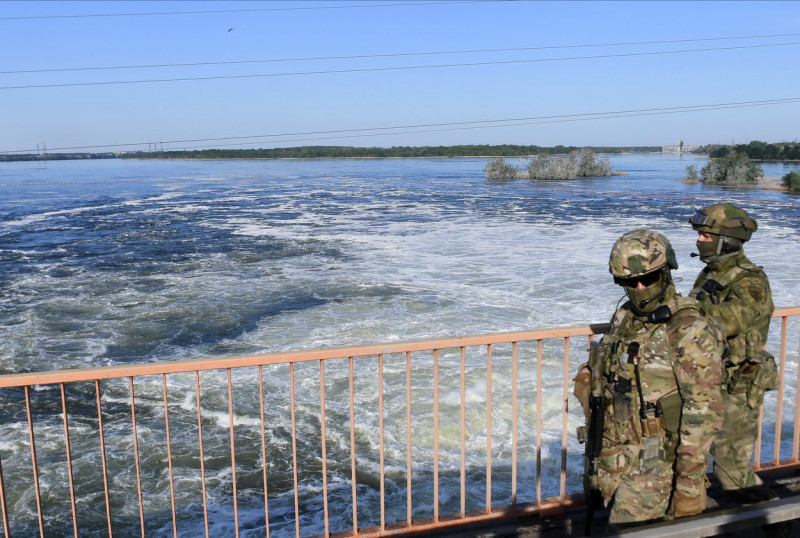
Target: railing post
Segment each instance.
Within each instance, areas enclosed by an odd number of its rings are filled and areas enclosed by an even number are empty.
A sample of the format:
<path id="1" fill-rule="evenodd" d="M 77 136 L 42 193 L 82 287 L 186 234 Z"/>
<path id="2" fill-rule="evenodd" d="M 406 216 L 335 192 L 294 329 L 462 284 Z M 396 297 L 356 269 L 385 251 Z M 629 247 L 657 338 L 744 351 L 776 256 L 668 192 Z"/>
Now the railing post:
<path id="1" fill-rule="evenodd" d="M 141 533 L 142 538 L 146 538 L 146 535 L 142 489 L 138 437 L 135 406 L 134 377 L 130 375 L 129 382 L 132 428 L 137 485 L 137 491 Z"/>
<path id="2" fill-rule="evenodd" d="M 191 501 L 191 487 L 185 496 L 181 486 L 196 479 L 195 461 L 199 461 L 203 509 L 206 537 L 209 532 L 209 503 L 219 504 L 220 494 L 224 505 L 233 489 L 233 519 L 237 534 L 241 534 L 238 507 L 239 494 L 250 505 L 253 499 L 260 494 L 258 483 L 263 477 L 264 533 L 269 538 L 270 532 L 267 455 L 273 449 L 266 414 L 273 393 L 266 393 L 271 381 L 264 378 L 264 366 L 289 365 L 289 409 L 285 409 L 285 397 L 277 396 L 286 386 L 286 379 L 280 375 L 274 381 L 280 389 L 275 394 L 281 403 L 275 409 L 281 412 L 274 426 L 276 443 L 292 442 L 292 462 L 278 482 L 286 484 L 286 492 L 276 493 L 279 518 L 272 522 L 273 526 L 279 525 L 282 533 L 290 532 L 293 524 L 296 537 L 309 532 L 308 514 L 300 509 L 324 511 L 324 520 L 319 520 L 314 531 L 325 536 L 353 534 L 377 538 L 397 534 L 441 530 L 479 521 L 495 521 L 524 514 L 532 514 L 560 510 L 581 502 L 576 484 L 567 484 L 567 471 L 578 472 L 577 459 L 582 455 L 570 452 L 569 416 L 571 346 L 573 337 L 589 337 L 603 329 L 598 325 L 412 342 L 393 342 L 388 344 L 303 352 L 164 363 L 54 372 L 0 376 L 0 387 L 18 387 L 23 390 L 29 428 L 20 434 L 29 436 L 28 442 L 16 440 L 9 442 L 26 450 L 21 456 L 14 452 L 11 463 L 6 455 L 0 462 L 0 507 L 3 511 L 3 532 L 7 535 L 15 530 L 16 522 L 7 511 L 14 510 L 22 503 L 35 503 L 40 535 L 61 531 L 68 526 L 70 515 L 63 511 L 50 521 L 51 506 L 45 505 L 55 492 L 64 497 L 57 502 L 70 502 L 72 507 L 71 521 L 75 534 L 95 532 L 99 529 L 78 529 L 85 518 L 77 516 L 77 507 L 85 505 L 77 493 L 87 489 L 80 472 L 84 465 L 98 460 L 102 463 L 103 485 L 106 506 L 105 513 L 108 533 L 112 532 L 112 518 L 121 498 L 111 504 L 109 483 L 126 475 L 114 476 L 106 459 L 106 439 L 100 383 L 102 379 L 127 380 L 131 408 L 122 412 L 123 416 L 130 412 L 133 445 L 128 441 L 127 422 L 123 422 L 122 441 L 128 450 L 115 454 L 115 461 L 125 454 L 131 482 L 135 470 L 137 506 L 131 486 L 125 514 L 118 524 L 128 525 L 127 529 L 113 529 L 118 533 L 148 535 L 153 527 L 168 527 L 170 515 L 166 508 L 166 496 L 169 494 L 173 532 L 177 537 L 179 520 L 191 512 L 182 505 Z M 774 412 L 776 416 L 774 455 L 770 464 L 764 464 L 770 469 L 786 467 L 790 464 L 781 459 L 782 414 L 785 406 L 783 399 L 793 388 L 784 378 L 795 359 L 795 349 L 787 350 L 789 316 L 800 316 L 800 306 L 792 309 L 779 309 L 775 317 L 781 317 L 780 368 L 781 384 L 777 393 L 777 409 L 771 406 L 760 409 L 765 421 L 771 421 Z M 377 403 L 377 410 L 371 407 L 362 411 L 369 416 L 367 427 L 377 422 L 377 429 L 365 432 L 369 440 L 380 446 L 374 451 L 364 451 L 363 460 L 357 463 L 356 428 L 365 427 L 355 409 L 355 357 L 364 362 L 367 377 L 377 376 L 378 394 L 371 393 L 369 397 Z M 335 461 L 330 460 L 326 416 L 330 410 L 345 415 L 349 397 L 350 441 L 350 485 L 353 497 L 342 500 L 339 485 L 347 480 L 347 439 L 336 436 L 336 455 L 343 449 L 346 453 Z M 40 473 L 41 467 L 62 459 L 51 457 L 52 448 L 48 446 L 47 458 L 37 457 L 35 440 L 60 438 L 58 431 L 61 426 L 58 413 L 63 414 L 63 433 L 67 456 L 67 474 L 63 482 L 69 481 L 69 500 L 65 488 L 51 483 L 54 472 Z M 416 506 L 423 512 L 432 509 L 433 518 L 413 522 L 412 484 L 414 467 L 429 479 L 433 475 L 433 505 Z M 206 434 L 222 452 L 222 468 L 214 470 L 226 479 L 220 485 L 215 480 L 213 492 L 207 492 L 203 421 L 204 413 L 211 424 Z M 535 371 L 532 375 L 536 388 L 534 402 L 524 395 L 520 402 L 520 390 L 527 386 L 520 383 L 520 342 L 536 343 Z M 72 390 L 67 383 L 93 382 L 95 391 L 87 400 L 96 399 L 97 427 L 83 428 L 84 417 L 94 424 L 94 411 L 76 417 L 79 407 L 73 407 Z M 316 360 L 319 365 L 319 405 L 308 403 L 317 397 L 307 391 L 312 382 L 305 378 L 300 384 L 296 378 L 296 364 Z M 535 444 L 535 480 L 520 489 L 520 466 L 529 464 L 520 460 L 520 443 Z M 390 456 L 406 449 L 406 508 L 403 516 L 401 500 L 404 491 L 392 487 L 396 473 L 403 473 L 388 465 Z M 142 417 L 160 416 L 159 407 L 163 407 L 166 444 L 152 443 L 149 429 L 142 429 L 136 421 Z M 167 376 L 184 372 L 194 375 L 195 397 L 190 395 L 192 382 L 187 379 L 190 406 L 185 403 L 170 405 L 170 394 L 179 392 L 182 375 Z M 318 418 L 320 422 L 319 431 L 321 444 L 315 456 L 302 451 L 308 444 L 299 438 Z M 32 388 L 45 396 L 60 388 L 61 406 L 47 400 L 49 414 L 42 420 L 38 420 L 38 398 L 31 399 Z M 510 357 L 510 386 L 504 381 L 498 387 L 493 387 L 493 362 L 496 355 L 506 365 L 505 359 Z M 434 369 L 420 368 L 420 380 L 412 379 L 412 352 L 432 353 Z M 405 387 L 395 381 L 395 375 L 402 377 L 402 372 L 395 372 L 385 360 L 386 353 L 405 353 Z M 370 490 L 366 497 L 372 512 L 365 514 L 362 509 L 361 520 L 375 522 L 370 528 L 359 529 L 357 492 L 359 487 Z M 316 496 L 305 504 L 306 492 L 302 491 L 304 502 L 300 503 L 301 489 L 308 481 L 298 479 L 307 475 L 305 467 L 310 460 L 312 468 L 316 466 L 318 456 L 322 458 L 320 475 L 312 472 L 309 494 Z M 792 462 L 798 463 L 800 405 L 795 405 Z M 205 388 L 211 395 L 204 400 L 200 384 L 200 371 L 216 373 L 221 381 Z M 413 426 L 415 412 L 428 415 L 431 404 L 433 412 L 433 431 L 426 425 L 416 433 Z M 535 430 L 519 425 L 523 407 L 536 407 Z M 373 471 L 378 467 L 379 483 L 370 480 L 359 485 L 357 465 Z M 467 355 L 477 353 L 477 363 L 469 367 L 477 373 L 477 388 L 467 384 Z M 458 391 L 459 421 L 458 427 L 440 407 L 450 407 Z M 122 395 L 112 387 L 102 397 L 108 396 L 113 409 L 117 402 L 126 400 L 128 395 L 122 386 Z M 468 432 L 475 428 L 485 435 L 485 474 L 480 463 L 483 439 L 477 435 L 468 440 Z M 405 392 L 405 409 L 396 417 L 387 414 L 395 407 L 386 405 L 400 399 Z M 256 469 L 255 460 L 243 452 L 252 439 L 253 457 L 260 449 L 262 469 Z M 166 470 L 169 475 L 150 492 L 150 476 Z M 29 478 L 30 471 L 20 473 L 19 462 L 24 462 L 27 469 L 28 447 L 33 471 L 33 481 Z M 449 357 L 457 348 L 460 356 L 459 365 L 440 361 L 442 356 Z M 255 443 L 258 427 L 247 426 L 260 415 L 260 448 Z M 493 506 L 493 492 L 500 494 L 507 506 Z M 467 466 L 470 448 L 478 459 L 476 468 Z M 420 460 L 415 462 L 414 440 L 423 446 Z M 284 426 L 291 419 L 291 440 L 283 436 Z M 493 460 L 498 462 L 498 483 L 493 483 Z M 196 411 L 197 447 L 194 440 L 194 426 L 189 420 Z M 138 507 L 138 521 L 128 521 L 127 509 L 134 513 Z M 424 388 L 417 401 L 412 401 L 412 389 Z M 378 508 L 372 501 L 375 495 L 380 495 L 380 521 L 378 525 Z M 258 368 L 257 380 L 241 369 Z M 329 498 L 330 479 L 336 479 L 337 489 Z M 561 412 L 560 458 L 555 454 L 559 449 L 558 416 Z M 251 533 L 255 524 L 242 520 L 241 524 Z M 346 519 L 352 501 L 352 530 Z M 481 505 L 481 489 L 485 484 L 485 507 Z M 92 514 L 93 526 L 102 515 L 101 509 L 99 514 Z M 96 450 L 99 435 L 99 452 L 83 454 L 83 450 Z M 493 406 L 493 392 L 503 405 Z M 457 472 L 460 476 L 458 487 L 451 481 Z M 480 407 L 482 398 L 485 398 L 485 420 Z M 237 460 L 245 465 L 245 475 L 237 467 Z M 248 489 L 241 489 L 240 479 L 248 481 Z M 164 500 L 161 507 L 152 504 L 155 498 Z M 24 400 L 18 394 L 7 403 Z M 142 376 L 161 376 L 152 382 Z M 237 376 L 235 404 L 233 375 Z M 758 444 L 755 466 L 760 467 Z M 558 345 L 558 340 L 563 341 L 563 358 Z M 227 391 L 221 380 L 227 373 Z M 37 411 L 37 423 L 34 428 L 34 406 Z M 498 458 L 494 457 L 493 445 L 498 447 Z M 189 443 L 185 443 L 186 432 L 191 432 Z M 475 407 L 468 407 L 468 400 L 477 402 Z M 457 489 L 460 495 L 458 504 L 454 497 Z M 225 513 L 218 517 L 229 517 L 230 506 Z M 26 483 L 19 490 L 17 484 L 27 479 Z M 285 457 L 275 467 L 283 468 Z M 152 461 L 157 461 L 155 470 L 149 467 Z M 229 441 L 230 458 L 224 444 Z M 40 491 L 39 480 L 47 480 Z M 481 354 L 482 349 L 486 354 L 484 366 Z M 528 383 L 527 368 L 522 376 Z M 336 364 L 327 363 L 327 359 L 336 359 Z M 561 383 L 561 391 L 551 391 Z M 405 412 L 405 432 L 401 423 Z M 236 438 L 237 430 L 242 430 L 238 442 Z M 510 464 L 510 484 L 506 471 Z M 33 514 L 33 506 L 23 508 Z M 486 386 L 480 388 L 484 374 Z M 293 478 L 293 491 L 288 488 Z M 424 487 L 427 491 L 431 484 L 427 482 Z M 226 407 L 228 422 L 224 422 Z M 295 512 L 290 509 L 293 499 Z M 420 385 L 412 388 L 412 381 Z M 506 372 L 505 366 L 497 373 Z M 510 452 L 505 449 L 510 441 Z M 198 505 L 197 526 L 200 518 Z M 800 385 L 800 368 L 797 377 Z M 548 430 L 544 431 L 545 418 Z M 23 524 L 34 526 L 32 521 Z M 418 434 L 421 439 L 411 439 Z M 477 477 L 470 482 L 470 475 Z M 119 437 L 116 426 L 113 431 Z M 543 500 L 543 488 L 547 499 Z M 441 489 L 446 483 L 448 490 Z"/>
<path id="3" fill-rule="evenodd" d="M 73 480 L 73 470 L 70 443 L 68 414 L 66 400 L 65 385 L 61 382 L 60 389 L 64 430 L 65 451 L 66 457 L 69 489 L 74 533 L 75 538 L 78 538 L 77 511 L 75 497 L 75 490 Z"/>

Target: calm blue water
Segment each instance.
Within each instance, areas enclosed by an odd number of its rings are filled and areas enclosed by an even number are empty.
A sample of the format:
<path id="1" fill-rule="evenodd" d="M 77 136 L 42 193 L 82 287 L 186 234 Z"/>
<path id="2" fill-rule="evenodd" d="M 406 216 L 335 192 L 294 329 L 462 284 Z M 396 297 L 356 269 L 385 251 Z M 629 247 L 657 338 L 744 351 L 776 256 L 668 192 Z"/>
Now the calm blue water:
<path id="1" fill-rule="evenodd" d="M 612 167 L 627 175 L 570 181 L 487 183 L 482 170 L 488 159 L 387 159 L 294 161 L 80 161 L 0 164 L 0 319 L 6 330 L 0 345 L 0 373 L 291 350 L 538 328 L 606 321 L 622 295 L 607 273 L 608 252 L 616 237 L 635 227 L 651 227 L 669 236 L 678 254 L 677 289 L 686 293 L 702 264 L 688 255 L 694 250 L 695 235 L 686 221 L 694 208 L 725 200 L 739 204 L 758 220 L 759 230 L 745 248 L 749 256 L 768 271 L 778 306 L 800 305 L 799 248 L 800 197 L 774 190 L 714 188 L 680 182 L 689 164 L 701 168 L 704 160 L 690 156 L 636 154 L 611 157 Z M 14 468 L 13 456 L 28 451 L 16 406 L 0 402 L 0 450 L 4 468 Z M 276 498 L 275 532 L 293 534 L 290 498 Z M 765 177 L 780 177 L 800 164 L 764 164 Z M 104 395 L 109 404 L 125 405 L 123 386 Z M 258 528 L 258 509 L 242 526 Z M 53 439 L 59 438 L 58 423 L 57 409 L 53 414 Z M 244 408 L 242 417 L 257 416 L 257 410 Z M 351 486 L 341 484 L 343 499 Z M 47 431 L 38 442 L 47 447 Z M 18 501 L 30 510 L 30 498 Z"/>

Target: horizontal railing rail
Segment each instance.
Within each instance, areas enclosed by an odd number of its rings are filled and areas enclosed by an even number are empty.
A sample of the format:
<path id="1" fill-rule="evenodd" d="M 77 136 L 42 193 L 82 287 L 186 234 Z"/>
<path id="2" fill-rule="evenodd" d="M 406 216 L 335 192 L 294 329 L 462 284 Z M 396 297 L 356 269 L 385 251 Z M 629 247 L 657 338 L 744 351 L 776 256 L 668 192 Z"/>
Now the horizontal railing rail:
<path id="1" fill-rule="evenodd" d="M 152 536 L 263 532 L 265 536 L 359 535 L 372 536 L 414 532 L 561 510 L 581 502 L 582 450 L 572 433 L 583 414 L 569 408 L 572 377 L 592 338 L 608 327 L 597 324 L 451 338 L 239 356 L 0 375 L 0 501 L 4 535 L 108 534 Z M 796 402 L 800 307 L 777 308 L 768 347 L 779 363 L 782 384 L 765 399 L 754 467 L 760 471 L 799 465 L 800 409 Z"/>

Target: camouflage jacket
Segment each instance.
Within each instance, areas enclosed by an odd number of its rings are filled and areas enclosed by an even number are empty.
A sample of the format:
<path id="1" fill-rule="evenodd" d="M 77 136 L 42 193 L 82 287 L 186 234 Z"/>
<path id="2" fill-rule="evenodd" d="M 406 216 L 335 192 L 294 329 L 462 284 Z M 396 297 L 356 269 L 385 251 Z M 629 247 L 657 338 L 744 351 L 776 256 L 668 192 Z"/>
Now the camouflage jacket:
<path id="1" fill-rule="evenodd" d="M 714 316 L 720 322 L 727 339 L 728 353 L 725 362 L 735 365 L 742 363 L 745 359 L 755 357 L 766 343 L 770 321 L 774 308 L 769 282 L 762 268 L 749 261 L 741 249 L 736 255 L 715 264 L 709 264 L 699 275 L 690 296 L 699 300 L 710 315 Z"/>
<path id="2" fill-rule="evenodd" d="M 634 445 L 642 443 L 641 400 L 648 409 L 655 410 L 659 402 L 670 398 L 677 403 L 671 412 L 663 411 L 666 430 L 665 457 L 669 461 L 675 460 L 674 468 L 678 479 L 699 489 L 704 480 L 711 443 L 722 424 L 723 406 L 721 387 L 722 368 L 721 359 L 724 338 L 718 324 L 706 315 L 700 304 L 695 299 L 680 297 L 671 285 L 662 304 L 670 309 L 667 318 L 654 322 L 634 314 L 627 303 L 616 311 L 609 330 L 602 338 L 602 366 L 592 364 L 593 380 L 602 384 L 605 413 L 604 450 L 611 449 L 616 445 Z M 632 409 L 625 411 L 619 395 L 619 378 L 624 380 L 623 386 L 631 386 L 629 392 Z M 631 356 L 632 342 L 638 348 L 637 359 Z M 603 372 L 595 371 L 600 366 Z"/>

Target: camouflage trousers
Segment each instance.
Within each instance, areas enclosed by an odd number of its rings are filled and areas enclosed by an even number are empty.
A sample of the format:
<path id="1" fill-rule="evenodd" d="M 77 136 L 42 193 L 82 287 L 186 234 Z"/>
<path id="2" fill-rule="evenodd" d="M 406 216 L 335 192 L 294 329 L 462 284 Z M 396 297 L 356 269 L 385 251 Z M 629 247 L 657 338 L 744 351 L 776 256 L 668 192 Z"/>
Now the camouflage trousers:
<path id="1" fill-rule="evenodd" d="M 747 397 L 746 393 L 730 394 L 723 389 L 724 415 L 723 427 L 712 444 L 711 453 L 713 457 L 713 473 L 725 490 L 734 490 L 758 485 L 762 483 L 760 479 L 752 470 L 754 447 L 758 432 L 758 422 L 759 408 L 751 409 L 747 404 Z"/>
<path id="2" fill-rule="evenodd" d="M 609 518 L 609 524 L 619 524 L 646 521 L 664 517 L 667 511 L 671 494 L 673 479 L 673 471 L 672 464 L 665 462 L 660 462 L 658 469 L 652 470 L 648 473 L 641 473 L 636 464 L 616 478 L 618 485 L 611 498 L 606 500 L 607 504 L 611 502 Z"/>

